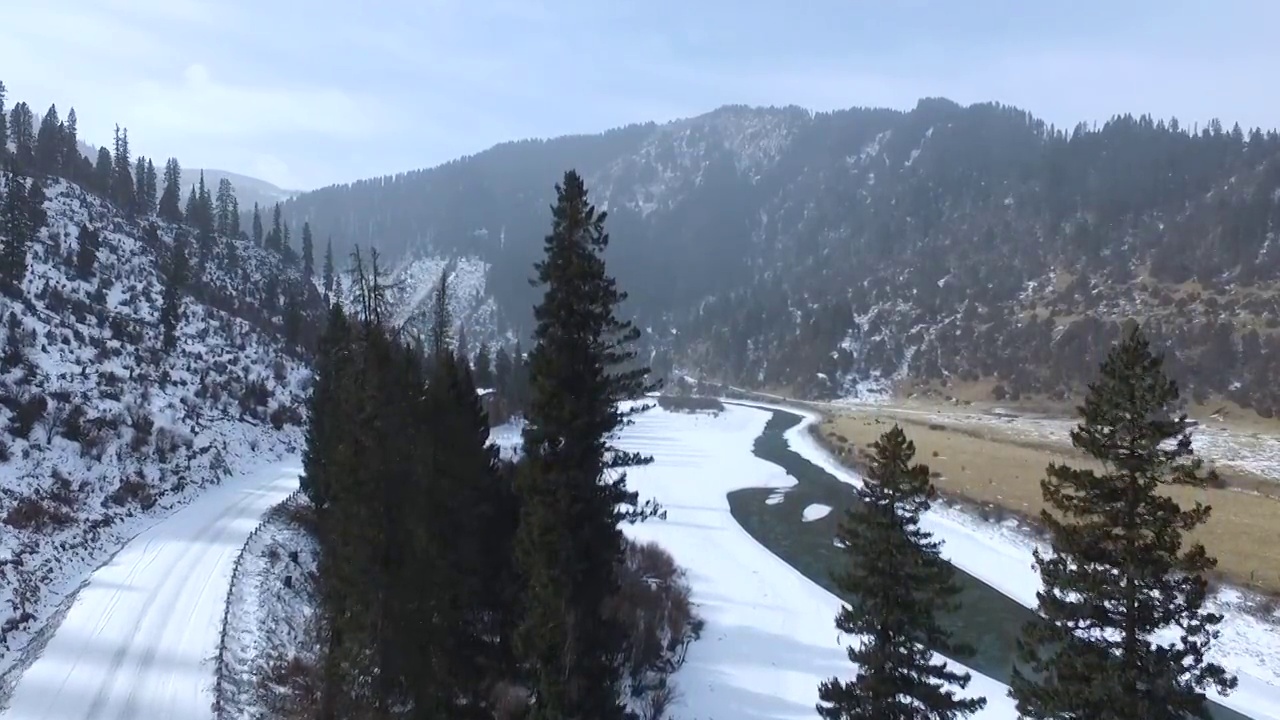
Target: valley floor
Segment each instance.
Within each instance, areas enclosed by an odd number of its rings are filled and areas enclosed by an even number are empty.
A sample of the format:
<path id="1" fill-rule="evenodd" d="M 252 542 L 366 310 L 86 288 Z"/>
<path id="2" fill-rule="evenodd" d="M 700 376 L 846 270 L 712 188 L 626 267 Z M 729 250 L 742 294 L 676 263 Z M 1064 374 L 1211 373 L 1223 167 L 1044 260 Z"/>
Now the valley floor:
<path id="1" fill-rule="evenodd" d="M 1032 553 L 1038 542 L 1015 520 L 992 524 L 959 509 L 936 505 L 923 518 L 922 527 L 943 541 L 943 555 L 959 568 L 979 579 L 1025 607 L 1034 607 L 1040 583 L 1033 565 Z M 1244 600 L 1238 592 L 1224 588 L 1212 601 L 1226 617 L 1220 628 L 1222 636 L 1211 650 L 1210 657 L 1239 676 L 1240 687 L 1228 697 L 1211 696 L 1225 706 L 1253 718 L 1280 718 L 1280 628 L 1243 611 Z M 782 409 L 807 416 L 807 421 L 786 432 L 786 437 L 793 450 L 841 480 L 853 484 L 860 482 L 858 476 L 824 449 L 808 428 L 822 419 L 818 414 L 787 407 Z M 871 441 L 870 430 L 864 429 L 855 436 L 859 445 Z M 928 463 L 928 456 L 919 459 Z"/>
<path id="2" fill-rule="evenodd" d="M 1045 508 L 1039 482 L 1051 461 L 1099 469 L 1097 464 L 1070 446 L 1069 434 L 1075 420 L 992 412 L 888 404 L 822 406 L 825 417 L 819 429 L 828 445 L 856 466 L 858 457 L 877 436 L 897 422 L 917 445 L 918 459 L 936 472 L 935 483 L 944 494 L 988 507 L 996 516 L 1006 513 L 1035 518 Z M 1208 523 L 1192 533 L 1219 561 L 1218 572 L 1230 584 L 1268 594 L 1280 593 L 1280 554 L 1274 542 L 1276 521 L 1280 520 L 1280 438 L 1262 433 L 1247 433 L 1205 425 L 1194 430 L 1193 441 L 1198 454 L 1221 469 L 1229 487 L 1204 489 L 1172 488 L 1168 491 L 1185 507 L 1201 501 L 1214 509 Z"/>
<path id="3" fill-rule="evenodd" d="M 673 717 L 703 720 L 766 720 L 816 717 L 818 683 L 834 675 L 848 676 L 851 669 L 833 620 L 842 602 L 775 556 L 744 531 L 731 515 L 726 494 L 741 488 L 787 487 L 795 483 L 784 470 L 751 454 L 752 443 L 762 433 L 771 413 L 732 405 L 719 415 L 669 413 L 656 408 L 636 417 L 635 425 L 621 434 L 621 447 L 654 455 L 653 464 L 628 471 L 629 484 L 642 498 L 655 497 L 669 513 L 666 521 L 654 520 L 626 528 L 632 538 L 660 543 L 687 572 L 695 600 L 706 623 L 701 639 L 691 645 L 686 662 L 675 678 L 683 698 Z M 968 693 L 988 696 L 989 705 L 979 718 L 1013 718 L 1013 707 L 1000 683 L 976 674 Z"/>
<path id="4" fill-rule="evenodd" d="M 25 669 L 0 717 L 18 720 L 87 720 L 153 718 L 188 720 L 209 718 L 212 712 L 213 660 L 217 650 L 232 569 L 248 535 L 257 527 L 264 513 L 296 489 L 300 467 L 296 459 L 264 466 L 207 490 L 188 505 L 136 536 L 87 580 L 38 657 Z"/>

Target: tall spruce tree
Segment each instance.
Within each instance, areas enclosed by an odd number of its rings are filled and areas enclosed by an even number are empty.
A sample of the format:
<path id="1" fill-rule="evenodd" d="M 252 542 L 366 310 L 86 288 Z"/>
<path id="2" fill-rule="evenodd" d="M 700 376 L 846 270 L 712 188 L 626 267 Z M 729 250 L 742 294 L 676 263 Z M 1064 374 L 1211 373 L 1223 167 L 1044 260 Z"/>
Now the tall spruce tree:
<path id="1" fill-rule="evenodd" d="M 494 355 L 493 368 L 493 384 L 499 396 L 506 399 L 510 388 L 512 369 L 512 363 L 511 356 L 505 346 L 500 345 Z"/>
<path id="2" fill-rule="evenodd" d="M 954 643 L 938 620 L 939 614 L 959 609 L 956 597 L 959 592 L 952 567 L 940 556 L 938 543 L 919 527 L 920 515 L 927 510 L 934 492 L 927 465 L 913 464 L 915 446 L 896 425 L 872 444 L 873 454 L 866 480 L 856 491 L 859 502 L 848 511 L 837 532 L 849 562 L 835 579 L 841 590 L 857 597 L 856 603 L 841 608 L 835 626 L 844 633 L 863 637 L 847 649 L 848 658 L 859 668 L 853 680 L 845 682 L 834 677 L 820 684 L 818 714 L 829 720 L 879 720 L 883 718 L 909 718 L 913 720 L 948 720 L 969 715 L 986 706 L 985 698 L 957 699 L 955 689 L 967 687 L 971 675 L 950 670 L 945 661 L 931 657 L 934 651 L 959 659 L 971 654 L 973 649 Z"/>
<path id="3" fill-rule="evenodd" d="M 87 280 L 92 277 L 97 258 L 98 248 L 100 241 L 100 236 L 97 230 L 83 223 L 78 230 L 78 243 L 76 257 L 76 266 L 77 276 L 82 280 Z"/>
<path id="4" fill-rule="evenodd" d="M 260 209 L 259 205 L 255 201 L 252 215 L 251 226 L 251 239 L 255 246 L 262 247 L 264 240 L 264 233 Z"/>
<path id="5" fill-rule="evenodd" d="M 78 137 L 78 120 L 76 111 L 73 106 L 69 110 L 63 125 L 62 139 L 63 143 L 63 149 L 61 154 L 62 166 L 60 173 L 69 180 L 77 183 L 81 180 L 80 175 L 83 159 L 79 146 Z"/>
<path id="6" fill-rule="evenodd" d="M 304 282 L 308 285 L 312 283 L 314 276 L 314 253 L 312 232 L 310 227 L 309 222 L 304 222 L 302 230 L 301 250 L 302 254 L 302 269 Z"/>
<path id="7" fill-rule="evenodd" d="M 113 164 L 111 151 L 102 146 L 98 151 L 93 176 L 93 190 L 108 201 L 111 197 L 111 187 L 113 172 Z"/>
<path id="8" fill-rule="evenodd" d="M 146 186 L 146 159 L 143 155 L 138 155 L 134 162 L 133 172 L 137 211 L 139 215 L 145 217 L 153 211 L 146 204 L 145 190 Z"/>
<path id="9" fill-rule="evenodd" d="M 28 105 L 24 102 L 17 102 L 13 107 L 9 115 L 8 132 L 10 141 L 14 146 L 13 154 L 18 173 L 28 173 L 33 169 L 35 162 L 35 137 L 34 116 Z"/>
<path id="10" fill-rule="evenodd" d="M 26 261 L 31 232 L 30 227 L 31 218 L 28 206 L 28 188 L 25 180 L 12 169 L 8 172 L 3 201 L 3 213 L 0 217 L 4 232 L 3 242 L 0 246 L 0 280 L 8 292 L 20 287 L 26 271 Z"/>
<path id="11" fill-rule="evenodd" d="M 51 105 L 42 119 L 35 139 L 34 158 L 34 167 L 37 172 L 46 175 L 58 175 L 62 170 L 62 155 L 65 147 L 65 143 L 62 136 L 63 128 L 56 105 Z"/>
<path id="12" fill-rule="evenodd" d="M 1213 479 L 1192 451 L 1189 420 L 1177 408 L 1179 393 L 1135 323 L 1108 355 L 1080 410 L 1082 421 L 1071 433 L 1072 445 L 1102 463 L 1103 473 L 1051 463 L 1040 486 L 1049 507 L 1040 516 L 1050 535 L 1052 554 L 1034 553 L 1044 587 L 1037 595 L 1044 622 L 1029 622 L 1019 643 L 1019 659 L 1031 669 L 1028 675 L 1015 668 L 1009 691 L 1023 717 L 1173 720 L 1191 717 L 1208 718 L 1204 689 L 1211 687 L 1225 693 L 1236 686 L 1236 679 L 1204 657 L 1223 616 L 1203 610 L 1208 588 L 1205 574 L 1217 564 L 1198 542 L 1183 550 L 1184 534 L 1207 521 L 1211 509 L 1199 503 L 1187 510 L 1160 489 L 1175 484 L 1203 487 Z M 1176 629 L 1176 643 L 1156 642 L 1155 633 Z"/>
<path id="13" fill-rule="evenodd" d="M 233 232 L 233 219 L 238 216 L 235 205 L 235 194 L 234 187 L 230 180 L 226 177 L 219 179 L 215 202 L 214 217 L 214 223 L 217 234 L 227 237 L 234 237 L 237 233 Z"/>
<path id="14" fill-rule="evenodd" d="M 493 388 L 493 369 L 489 345 L 487 342 L 482 342 L 478 348 L 474 360 L 474 371 L 473 369 L 474 380 L 479 387 L 488 388 Z"/>
<path id="15" fill-rule="evenodd" d="M 193 184 L 187 198 L 183 214 L 187 224 L 199 228 L 200 206 L 199 199 L 197 193 L 196 186 Z"/>
<path id="16" fill-rule="evenodd" d="M 558 186 L 551 233 L 545 238 L 544 259 L 536 263 L 536 284 L 546 289 L 535 311 L 536 343 L 530 357 L 532 392 L 523 433 L 524 466 L 516 479 L 521 511 L 515 551 L 525 586 L 525 611 L 516 635 L 516 645 L 533 694 L 531 720 L 613 720 L 623 717 L 619 660 L 628 642 L 626 629 L 604 610 L 618 586 L 617 568 L 624 554 L 620 522 L 640 519 L 657 511 L 651 503 L 640 506 L 621 468 L 650 462 L 651 458 L 616 449 L 610 442 L 636 409 L 620 407 L 619 403 L 650 391 L 645 368 L 632 366 L 636 353 L 630 349 L 640 331 L 614 314 L 625 296 L 607 274 L 603 254 L 610 240 L 604 229 L 605 213 L 596 213 L 580 175 L 570 170 Z"/>
<path id="17" fill-rule="evenodd" d="M 121 129 L 117 124 L 115 132 L 111 184 L 111 199 L 119 209 L 127 214 L 133 214 L 136 210 L 136 199 L 127 129 Z"/>
<path id="18" fill-rule="evenodd" d="M 148 158 L 146 163 L 146 167 L 143 194 L 143 204 L 145 213 L 149 215 L 157 213 L 157 207 L 159 198 L 158 191 L 158 181 L 157 172 L 152 160 Z"/>
<path id="19" fill-rule="evenodd" d="M 325 254 L 323 264 L 323 290 L 326 301 L 331 297 L 334 285 L 334 267 L 333 263 L 332 242 L 330 237 L 327 241 Z"/>
<path id="20" fill-rule="evenodd" d="M 176 232 L 164 268 L 162 298 L 160 320 L 162 335 L 161 348 L 166 355 L 175 349 L 177 340 L 177 330 L 181 322 L 182 300 L 182 291 L 188 281 L 190 271 L 188 255 L 188 246 L 187 229 L 179 228 Z"/>
<path id="21" fill-rule="evenodd" d="M 0 161 L 7 160 L 9 154 L 8 147 L 9 137 L 8 124 L 8 120 L 6 112 L 6 99 L 7 91 L 2 81 L 0 81 Z"/>
<path id="22" fill-rule="evenodd" d="M 163 189 L 159 199 L 158 214 L 161 219 L 171 223 L 179 223 L 183 221 L 184 215 L 181 208 L 181 181 L 182 173 L 179 161 L 175 158 L 169 158 L 166 162 L 163 183 Z"/>
<path id="23" fill-rule="evenodd" d="M 214 200 L 212 191 L 206 183 L 203 168 L 200 172 L 196 195 L 198 209 L 196 227 L 211 238 L 217 231 Z"/>
<path id="24" fill-rule="evenodd" d="M 451 351 L 450 344 L 453 321 L 450 308 L 449 275 L 447 266 L 442 269 L 440 277 L 433 291 L 432 312 L 432 320 L 429 331 L 428 344 L 430 355 L 433 359 L 443 356 Z"/>
<path id="25" fill-rule="evenodd" d="M 280 203 L 275 203 L 272 213 L 272 226 L 266 237 L 264 245 L 268 248 L 279 252 L 284 246 L 281 208 Z"/>

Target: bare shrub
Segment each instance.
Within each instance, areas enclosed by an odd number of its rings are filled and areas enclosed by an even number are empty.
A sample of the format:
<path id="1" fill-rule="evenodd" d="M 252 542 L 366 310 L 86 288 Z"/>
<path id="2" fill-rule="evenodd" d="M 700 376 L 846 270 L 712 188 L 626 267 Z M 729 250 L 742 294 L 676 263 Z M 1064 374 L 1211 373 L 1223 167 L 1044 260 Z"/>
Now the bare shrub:
<path id="1" fill-rule="evenodd" d="M 295 655 L 287 659 L 275 658 L 270 661 L 264 674 L 258 678 L 257 693 L 266 717 L 277 718 L 281 720 L 308 720 L 318 716 L 321 678 L 316 664 Z"/>
<path id="2" fill-rule="evenodd" d="M 725 409 L 721 401 L 715 398 L 686 395 L 662 395 L 657 398 L 659 407 L 670 412 L 686 412 L 691 413 L 706 412 L 715 414 L 721 412 Z"/>
<path id="3" fill-rule="evenodd" d="M 518 720 L 526 714 L 531 699 L 531 695 L 528 689 L 513 683 L 505 682 L 499 682 L 490 690 L 489 701 L 495 720 Z"/>
<path id="4" fill-rule="evenodd" d="M 121 480 L 119 486 L 103 500 L 119 507 L 123 507 L 132 504 L 136 504 L 145 511 L 155 505 L 156 500 L 148 484 L 141 477 L 129 477 Z"/>
<path id="5" fill-rule="evenodd" d="M 13 505 L 6 514 L 4 518 L 4 523 L 12 528 L 40 532 L 50 527 L 64 527 L 71 521 L 72 515 L 64 509 L 57 507 L 50 507 L 49 503 L 37 497 L 25 496 Z"/>
<path id="6" fill-rule="evenodd" d="M 69 413 L 69 407 L 68 403 L 56 400 L 47 403 L 47 410 L 38 422 L 46 445 L 51 444 L 54 437 L 63 426 Z"/>
<path id="7" fill-rule="evenodd" d="M 619 570 L 619 591 L 609 604 L 609 612 L 628 627 L 629 637 L 626 653 L 622 659 L 624 672 L 634 698 L 642 699 L 667 685 L 667 677 L 683 663 L 688 646 L 700 634 L 703 624 L 693 611 L 688 583 L 683 570 L 676 564 L 672 556 L 655 543 L 640 544 L 626 541 L 624 561 Z"/>
<path id="8" fill-rule="evenodd" d="M 639 701 L 640 720 L 663 720 L 667 717 L 667 713 L 673 704 L 680 699 L 680 694 L 673 684 L 666 682 L 651 691 Z"/>

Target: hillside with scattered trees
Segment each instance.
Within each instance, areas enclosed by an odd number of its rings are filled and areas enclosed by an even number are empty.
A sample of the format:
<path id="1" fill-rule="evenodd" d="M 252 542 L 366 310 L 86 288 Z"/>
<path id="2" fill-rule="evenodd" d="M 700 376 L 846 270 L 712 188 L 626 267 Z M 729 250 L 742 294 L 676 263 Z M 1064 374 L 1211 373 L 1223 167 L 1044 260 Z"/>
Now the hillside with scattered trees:
<path id="1" fill-rule="evenodd" d="M 0 84 L 0 322 L 3 326 L 0 378 L 0 672 L 7 672 L 66 594 L 75 590 L 80 578 L 149 521 L 190 501 L 203 489 L 259 463 L 298 451 L 310 376 L 309 364 L 324 314 L 322 294 L 296 256 L 237 233 L 234 187 L 211 188 L 201 179 L 183 198 L 179 163 L 131 156 L 128 130 L 118 129 L 111 149 L 101 148 L 96 164 L 79 153 L 75 111 L 49 107 L 36 127 L 31 109 L 19 100 L 10 107 Z"/>

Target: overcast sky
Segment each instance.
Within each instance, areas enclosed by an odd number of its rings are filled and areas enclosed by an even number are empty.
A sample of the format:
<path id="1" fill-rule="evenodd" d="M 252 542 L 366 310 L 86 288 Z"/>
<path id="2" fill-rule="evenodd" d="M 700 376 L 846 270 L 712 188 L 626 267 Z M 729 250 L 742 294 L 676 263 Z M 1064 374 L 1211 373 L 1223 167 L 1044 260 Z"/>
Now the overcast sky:
<path id="1" fill-rule="evenodd" d="M 437 164 L 505 140 L 598 131 L 631 122 L 691 116 L 727 103 L 803 106 L 818 110 L 858 106 L 912 107 L 920 96 L 945 96 L 963 103 L 991 100 L 1014 104 L 1061 126 L 1127 112 L 1179 117 L 1185 123 L 1218 116 L 1227 124 L 1280 126 L 1280 98 L 1274 73 L 1280 66 L 1280 1 L 1192 2 L 1173 0 L 1080 0 L 1068 4 L 1014 0 L 211 0 L 41 0 L 5 3 L 0 34 L 0 80 L 35 109 L 76 107 L 83 139 L 108 144 L 115 122 L 128 128 L 135 153 L 250 174 L 288 188 L 303 189 Z"/>

